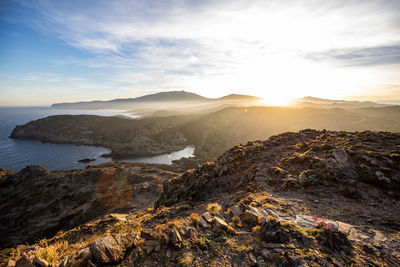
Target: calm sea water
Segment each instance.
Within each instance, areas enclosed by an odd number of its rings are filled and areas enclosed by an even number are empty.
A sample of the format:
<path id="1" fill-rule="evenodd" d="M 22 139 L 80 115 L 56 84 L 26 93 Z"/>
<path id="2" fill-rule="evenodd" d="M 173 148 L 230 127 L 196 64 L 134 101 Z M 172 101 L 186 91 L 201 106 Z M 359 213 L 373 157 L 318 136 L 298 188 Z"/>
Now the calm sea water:
<path id="1" fill-rule="evenodd" d="M 107 116 L 123 115 L 131 117 L 139 117 L 139 116 L 126 113 L 120 110 L 71 110 L 53 109 L 46 107 L 0 107 L 0 166 L 11 171 L 18 171 L 28 165 L 41 164 L 50 170 L 77 169 L 85 168 L 86 164 L 77 162 L 78 160 L 86 158 L 97 159 L 89 164 L 104 163 L 113 160 L 108 158 L 101 158 L 100 155 L 111 152 L 108 148 L 100 147 L 42 143 L 37 141 L 19 140 L 15 140 L 8 137 L 16 125 L 24 124 L 30 121 L 52 115 L 70 114 L 74 115 L 85 114 Z M 188 147 L 180 151 L 162 155 L 149 157 L 131 158 L 127 158 L 122 160 L 154 163 L 171 164 L 172 160 L 193 156 L 194 151 L 194 147 Z"/>

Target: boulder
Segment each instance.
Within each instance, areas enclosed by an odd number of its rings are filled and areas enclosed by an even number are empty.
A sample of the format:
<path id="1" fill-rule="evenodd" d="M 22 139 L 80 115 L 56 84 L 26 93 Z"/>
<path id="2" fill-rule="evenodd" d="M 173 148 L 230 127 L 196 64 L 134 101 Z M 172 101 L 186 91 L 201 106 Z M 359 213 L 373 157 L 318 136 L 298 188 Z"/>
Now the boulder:
<path id="1" fill-rule="evenodd" d="M 228 224 L 225 222 L 226 221 L 216 216 L 214 218 L 216 226 L 217 227 L 224 229 L 227 229 L 228 228 Z"/>
<path id="2" fill-rule="evenodd" d="M 66 263 L 61 266 L 79 267 L 94 266 L 91 262 L 92 256 L 92 255 L 89 248 L 90 247 L 86 247 L 77 251 L 76 253 L 72 255 L 67 259 Z"/>
<path id="3" fill-rule="evenodd" d="M 210 227 L 209 226 L 209 225 L 205 219 L 204 219 L 202 215 L 199 219 L 199 223 L 201 227 L 206 228 Z"/>
<path id="4" fill-rule="evenodd" d="M 254 211 L 248 210 L 246 210 L 243 215 L 243 221 L 251 225 L 255 225 L 259 222 L 258 221 L 259 214 Z"/>
<path id="5" fill-rule="evenodd" d="M 213 218 L 209 212 L 205 212 L 202 216 L 208 223 L 212 223 L 213 222 Z"/>
<path id="6" fill-rule="evenodd" d="M 146 240 L 144 243 L 144 249 L 147 254 L 151 253 L 154 250 L 159 246 L 161 245 L 161 244 L 160 240 Z"/>
<path id="7" fill-rule="evenodd" d="M 106 236 L 92 243 L 89 248 L 95 262 L 101 264 L 113 264 L 117 263 L 122 260 L 124 256 L 126 251 L 129 247 L 133 245 L 137 237 L 136 234 L 122 234 L 114 236 Z"/>
<path id="8" fill-rule="evenodd" d="M 28 256 L 23 255 L 20 259 L 16 261 L 15 266 L 18 267 L 35 267 L 30 261 L 27 257 Z"/>
<path id="9" fill-rule="evenodd" d="M 234 205 L 236 206 L 232 206 L 230 209 L 233 216 L 237 216 L 239 217 L 243 214 L 243 210 L 242 209 L 239 205 Z"/>
<path id="10" fill-rule="evenodd" d="M 298 178 L 299 182 L 302 186 L 307 186 L 316 183 L 318 180 L 317 176 L 314 172 L 313 170 L 305 170 L 301 172 Z"/>
<path id="11" fill-rule="evenodd" d="M 310 229 L 316 227 L 319 223 L 323 222 L 329 225 L 329 228 L 330 226 L 332 230 L 338 230 L 339 226 L 340 225 L 336 222 L 328 219 L 323 218 L 319 218 L 306 215 L 296 215 L 296 218 L 294 222 L 300 227 L 303 228 L 308 228 Z"/>

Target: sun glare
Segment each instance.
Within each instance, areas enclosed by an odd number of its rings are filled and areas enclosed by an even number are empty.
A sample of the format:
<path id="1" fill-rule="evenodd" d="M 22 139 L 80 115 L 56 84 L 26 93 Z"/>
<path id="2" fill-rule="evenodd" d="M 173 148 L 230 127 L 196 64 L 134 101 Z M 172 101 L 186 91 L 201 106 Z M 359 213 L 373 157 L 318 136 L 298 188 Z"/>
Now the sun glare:
<path id="1" fill-rule="evenodd" d="M 263 98 L 260 103 L 261 105 L 272 106 L 287 106 L 291 104 L 294 99 L 290 97 L 287 97 L 283 95 L 279 95 L 272 97 L 270 96 Z"/>

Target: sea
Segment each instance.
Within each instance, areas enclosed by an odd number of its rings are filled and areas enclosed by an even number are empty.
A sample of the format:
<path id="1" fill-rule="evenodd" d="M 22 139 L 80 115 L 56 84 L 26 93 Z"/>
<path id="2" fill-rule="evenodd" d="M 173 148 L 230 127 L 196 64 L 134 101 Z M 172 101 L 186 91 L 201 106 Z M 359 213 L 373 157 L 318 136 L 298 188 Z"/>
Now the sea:
<path id="1" fill-rule="evenodd" d="M 24 124 L 30 121 L 53 115 L 61 115 L 65 114 L 78 115 L 82 114 L 106 116 L 116 116 L 121 115 L 134 118 L 140 117 L 140 115 L 132 114 L 119 110 L 82 110 L 56 109 L 48 107 L 0 107 L 0 167 L 4 168 L 10 171 L 19 171 L 26 166 L 31 165 L 41 164 L 49 170 L 58 170 L 83 169 L 88 164 L 77 161 L 85 158 L 96 159 L 89 164 L 97 164 L 111 161 L 114 159 L 99 157 L 103 154 L 106 154 L 111 152 L 108 148 L 91 146 L 81 146 L 65 144 L 55 144 L 26 140 L 17 140 L 9 138 L 12 131 L 16 125 Z M 183 157 L 192 157 L 194 153 L 194 146 L 189 146 L 181 150 L 168 154 L 146 157 L 141 157 L 118 159 L 125 161 L 146 162 L 150 163 L 171 164 L 173 160 L 179 159 Z"/>

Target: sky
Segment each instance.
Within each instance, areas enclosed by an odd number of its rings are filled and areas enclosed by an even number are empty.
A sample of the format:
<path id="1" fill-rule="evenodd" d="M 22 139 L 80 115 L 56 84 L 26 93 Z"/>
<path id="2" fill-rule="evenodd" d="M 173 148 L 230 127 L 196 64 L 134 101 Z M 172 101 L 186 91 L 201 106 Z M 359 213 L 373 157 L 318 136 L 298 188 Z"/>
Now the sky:
<path id="1" fill-rule="evenodd" d="M 310 96 L 333 99 L 372 100 L 400 99 L 400 0 L 304 0 L 278 1 L 256 0 L 134 0 L 93 1 L 0 0 L 0 105 L 7 106 L 32 105 L 49 105 L 53 103 L 135 97 L 163 91 L 185 90 L 209 97 L 218 97 L 233 93 L 253 95 L 263 97 L 267 104 L 277 105 L 284 104 L 297 97 Z"/>

